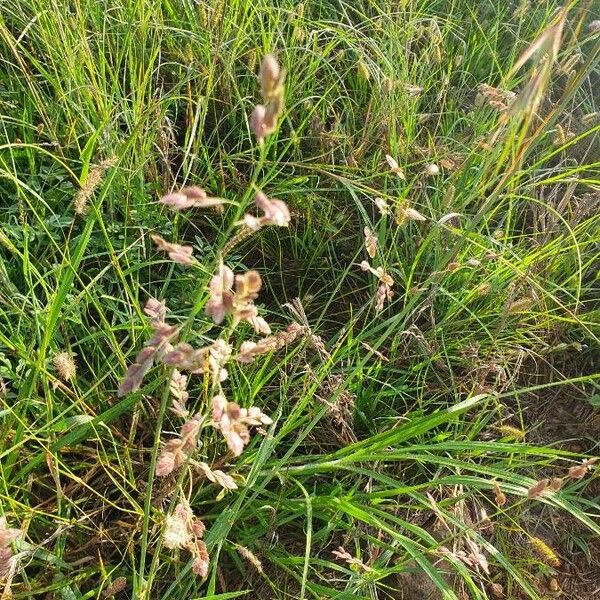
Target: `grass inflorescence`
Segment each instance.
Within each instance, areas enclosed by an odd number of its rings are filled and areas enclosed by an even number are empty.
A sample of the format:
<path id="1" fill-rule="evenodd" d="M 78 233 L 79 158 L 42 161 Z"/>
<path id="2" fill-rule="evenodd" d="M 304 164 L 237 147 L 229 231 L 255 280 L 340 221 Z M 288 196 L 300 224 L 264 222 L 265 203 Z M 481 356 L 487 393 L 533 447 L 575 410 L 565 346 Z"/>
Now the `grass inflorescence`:
<path id="1" fill-rule="evenodd" d="M 187 598 L 445 598 L 591 598 L 597 588 L 599 381 L 598 245 L 600 240 L 598 63 L 600 36 L 593 2 L 476 2 L 445 0 L 272 2 L 159 0 L 6 0 L 0 8 L 1 81 L 0 210 L 0 575 L 3 598 Z"/>

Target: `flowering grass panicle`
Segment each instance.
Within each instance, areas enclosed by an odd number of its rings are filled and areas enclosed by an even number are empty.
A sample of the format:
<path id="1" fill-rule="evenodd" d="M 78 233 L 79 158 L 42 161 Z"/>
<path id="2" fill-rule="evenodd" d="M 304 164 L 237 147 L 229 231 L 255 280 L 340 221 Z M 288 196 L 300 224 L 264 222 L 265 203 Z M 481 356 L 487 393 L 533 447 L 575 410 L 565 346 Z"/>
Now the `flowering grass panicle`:
<path id="1" fill-rule="evenodd" d="M 254 303 L 262 287 L 262 278 L 256 270 L 235 274 L 222 260 L 223 252 L 219 258 L 213 275 L 208 284 L 205 314 L 216 325 L 225 324 L 220 338 L 198 349 L 185 340 L 175 343 L 180 329 L 165 322 L 167 308 L 165 303 L 150 297 L 143 311 L 149 317 L 154 333 L 137 355 L 119 387 L 120 397 L 139 389 L 145 375 L 155 363 L 160 362 L 170 368 L 168 391 L 171 401 L 171 413 L 183 420 L 178 436 L 164 442 L 156 459 L 154 476 L 162 478 L 173 474 L 186 464 L 225 490 L 237 490 L 236 480 L 222 470 L 193 457 L 202 447 L 202 431 L 208 424 L 220 431 L 232 456 L 238 457 L 250 441 L 250 428 L 271 425 L 273 420 L 255 406 L 244 408 L 235 402 L 228 402 L 222 387 L 228 376 L 227 363 L 231 360 L 233 348 L 230 340 L 240 322 L 248 322 L 257 333 L 267 336 L 257 341 L 243 340 L 235 357 L 236 363 L 242 365 L 253 361 L 255 357 L 284 347 L 305 332 L 305 328 L 294 323 L 275 335 L 271 335 L 271 328 Z M 194 517 L 188 502 L 180 502 L 165 521 L 164 544 L 169 549 L 188 549 L 193 555 L 192 571 L 204 578 L 208 572 L 209 558 L 202 536 L 204 525 Z M 274 131 L 282 109 L 284 73 L 273 56 L 268 55 L 263 61 L 260 72 L 261 93 L 265 104 L 256 107 L 250 123 L 261 145 L 265 137 Z M 258 216 L 246 214 L 243 221 L 245 237 L 268 225 L 284 227 L 290 224 L 290 213 L 286 203 L 257 190 L 254 202 L 262 214 Z M 161 197 L 161 203 L 174 210 L 215 207 L 222 208 L 224 200 L 210 196 L 198 186 L 189 186 Z M 200 412 L 192 416 L 188 377 L 181 372 L 205 375 L 206 392 L 213 395 L 210 421 Z M 170 242 L 153 233 L 151 237 L 159 250 L 166 252 L 172 261 L 184 265 L 196 264 L 192 247 Z M 238 232 L 224 247 L 232 244 L 240 237 Z"/>
<path id="2" fill-rule="evenodd" d="M 213 470 L 206 462 L 194 462 L 193 465 L 200 472 L 210 481 L 219 485 L 223 488 L 229 490 L 236 490 L 238 487 L 233 478 L 222 470 L 217 469 Z"/>

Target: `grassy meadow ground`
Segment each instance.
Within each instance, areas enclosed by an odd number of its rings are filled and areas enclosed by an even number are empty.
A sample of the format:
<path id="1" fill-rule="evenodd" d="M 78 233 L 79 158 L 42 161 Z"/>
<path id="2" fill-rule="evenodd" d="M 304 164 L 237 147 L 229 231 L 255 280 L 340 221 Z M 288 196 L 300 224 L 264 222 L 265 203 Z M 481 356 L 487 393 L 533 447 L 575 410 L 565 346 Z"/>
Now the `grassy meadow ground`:
<path id="1" fill-rule="evenodd" d="M 600 67 L 600 7 L 597 1 L 445 0 L 5 0 L 0 5 L 0 548 L 0 598 L 181 600 L 194 599 L 539 599 L 592 600 L 600 597 L 600 480 L 592 459 L 600 453 Z M 248 363 L 229 360 L 227 380 L 215 383 L 207 367 L 188 377 L 187 408 L 203 429 L 180 467 L 158 477 L 165 451 L 185 439 L 182 417 L 173 412 L 173 368 L 157 364 L 138 390 L 118 395 L 119 385 L 156 327 L 143 312 L 149 297 L 167 303 L 167 324 L 180 326 L 179 339 L 199 349 L 223 335 L 238 353 L 242 343 L 261 339 L 247 323 L 215 325 L 205 313 L 209 283 L 221 259 L 237 273 L 256 269 L 264 282 L 256 303 L 278 340 L 294 321 L 302 330 L 295 340 Z M 285 68 L 284 104 L 274 132 L 259 147 L 248 117 L 261 98 L 258 68 L 268 52 Z M 220 429 L 208 426 L 216 388 L 242 408 L 259 407 L 266 416 L 241 453 L 228 451 Z M 253 200 L 257 189 L 289 205 L 289 227 L 265 227 L 251 235 L 236 235 L 244 213 L 258 214 Z M 226 201 L 225 209 L 168 210 L 160 196 L 193 184 Z M 155 247 L 150 234 L 193 247 L 196 263 L 181 266 Z M 392 298 L 377 280 L 392 277 Z M 365 245 L 365 226 L 375 236 Z"/>

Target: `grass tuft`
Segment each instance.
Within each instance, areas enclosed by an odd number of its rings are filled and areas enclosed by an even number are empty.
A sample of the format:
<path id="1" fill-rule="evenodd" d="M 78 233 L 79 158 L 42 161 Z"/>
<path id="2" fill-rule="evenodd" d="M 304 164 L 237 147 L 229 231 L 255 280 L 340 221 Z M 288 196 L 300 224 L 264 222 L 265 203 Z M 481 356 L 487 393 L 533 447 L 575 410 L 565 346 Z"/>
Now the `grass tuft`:
<path id="1" fill-rule="evenodd" d="M 597 594 L 599 389 L 598 245 L 600 234 L 599 16 L 593 2 L 436 0 L 272 2 L 159 0 L 4 0 L 0 15 L 0 580 L 7 598 L 185 598 L 412 599 L 544 598 L 560 592 L 575 600 Z"/>

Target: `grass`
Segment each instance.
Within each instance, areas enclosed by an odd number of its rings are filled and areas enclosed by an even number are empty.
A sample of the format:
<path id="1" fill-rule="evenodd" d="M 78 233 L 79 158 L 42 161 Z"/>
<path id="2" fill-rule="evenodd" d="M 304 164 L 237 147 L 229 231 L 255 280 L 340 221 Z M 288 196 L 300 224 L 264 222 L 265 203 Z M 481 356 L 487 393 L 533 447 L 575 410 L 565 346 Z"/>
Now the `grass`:
<path id="1" fill-rule="evenodd" d="M 590 573 L 597 567 L 598 478 L 566 479 L 561 490 L 530 499 L 527 492 L 539 479 L 565 476 L 568 468 L 597 453 L 599 324 L 598 275 L 600 156 L 598 100 L 600 37 L 587 27 L 600 11 L 594 2 L 522 2 L 447 0 L 273 2 L 160 0 L 6 0 L 0 8 L 0 373 L 4 387 L 0 400 L 0 505 L 9 525 L 23 530 L 3 589 L 15 598 L 101 598 L 123 576 L 125 588 L 116 597 L 165 600 L 187 598 L 495 598 L 547 598 L 556 580 L 567 598 L 592 598 L 599 581 L 574 589 L 565 564 Z M 293 214 L 289 228 L 266 228 L 236 246 L 225 259 L 234 272 L 257 269 L 264 281 L 258 304 L 276 332 L 299 316 L 284 305 L 300 297 L 312 335 L 321 337 L 325 353 L 306 340 L 252 362 L 229 367 L 226 396 L 243 406 L 257 405 L 274 420 L 266 435 L 256 435 L 238 459 L 226 454 L 219 432 L 204 430 L 197 458 L 234 476 L 239 489 L 223 492 L 187 465 L 174 477 L 154 478 L 162 442 L 182 426 L 169 409 L 169 382 L 164 367 L 152 369 L 140 391 L 118 398 L 116 389 L 151 332 L 142 309 L 150 296 L 167 301 L 169 322 L 182 325 L 186 340 L 200 347 L 220 334 L 203 312 L 213 268 L 258 189 L 285 201 Z M 258 148 L 247 118 L 260 97 L 256 74 L 265 53 L 274 52 L 287 71 L 284 108 L 277 131 Z M 192 574 L 189 554 L 164 548 L 165 515 L 184 498 L 204 523 L 211 562 L 206 580 Z M 165 210 L 158 197 L 186 185 L 198 185 L 228 202 L 225 212 Z M 365 225 L 377 235 L 379 253 L 372 262 L 393 276 L 395 295 L 382 311 L 374 311 L 375 277 L 362 269 Z M 154 249 L 150 233 L 193 246 L 198 264 L 185 269 Z M 481 83 L 518 93 L 514 105 L 501 113 L 477 92 Z M 207 377 L 190 377 L 190 406 L 205 415 L 211 402 Z M 548 437 L 544 432 L 560 406 L 576 418 L 579 430 Z M 54 359 L 65 351 L 76 362 L 76 375 L 62 381 Z M 427 220 L 398 222 L 393 212 L 410 205 Z M 384 155 L 396 158 L 406 179 L 391 173 Z M 545 45 L 525 63 L 519 59 L 540 38 Z M 242 323 L 232 341 L 258 338 Z M 382 217 L 373 202 L 379 196 L 393 213 Z M 341 545 L 354 559 L 348 562 L 331 554 Z M 504 505 L 495 498 L 495 484 L 508 497 Z M 430 164 L 440 165 L 440 174 L 427 175 Z"/>

